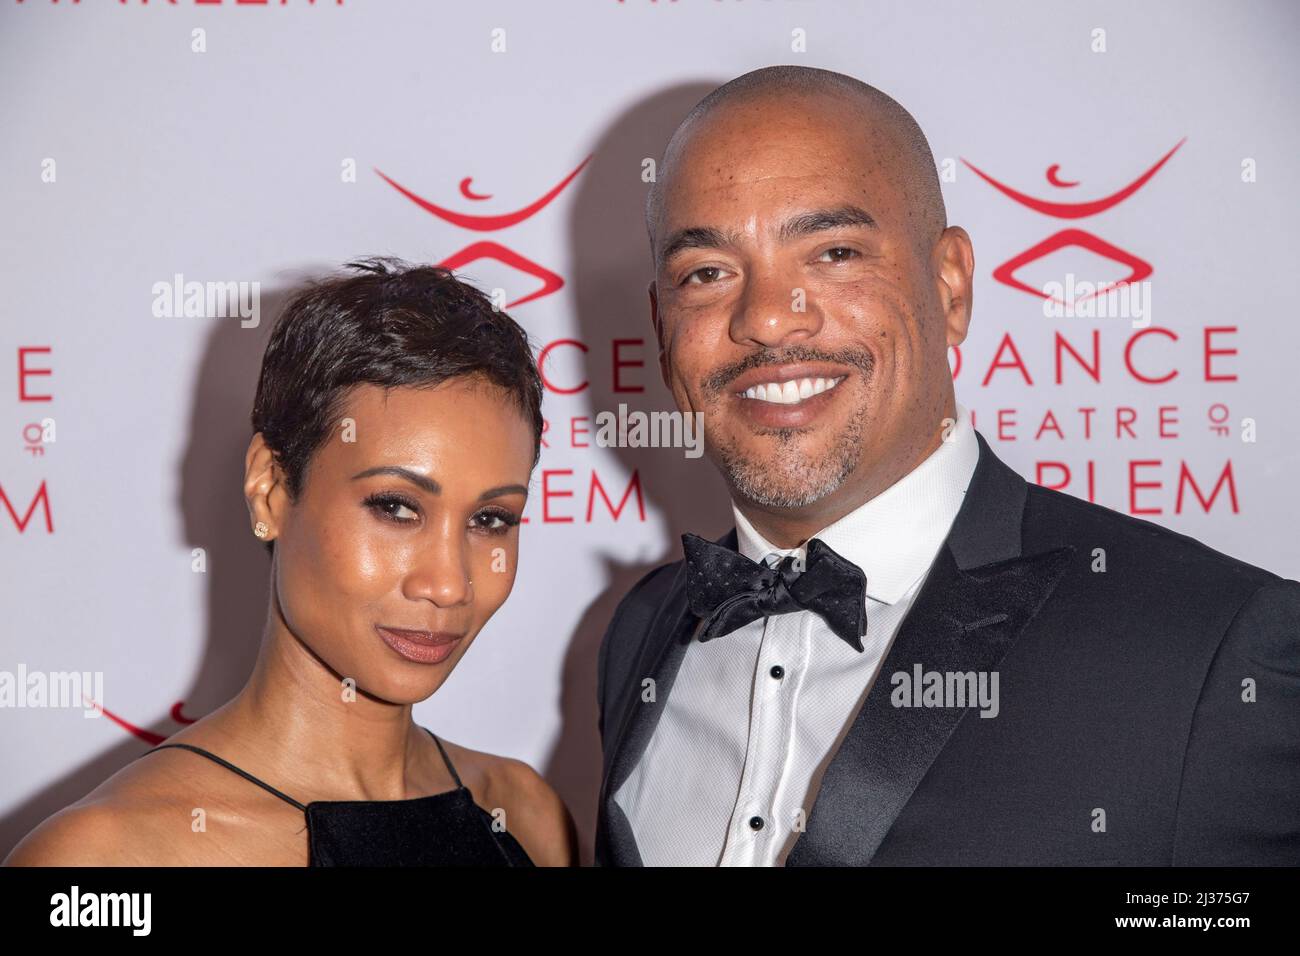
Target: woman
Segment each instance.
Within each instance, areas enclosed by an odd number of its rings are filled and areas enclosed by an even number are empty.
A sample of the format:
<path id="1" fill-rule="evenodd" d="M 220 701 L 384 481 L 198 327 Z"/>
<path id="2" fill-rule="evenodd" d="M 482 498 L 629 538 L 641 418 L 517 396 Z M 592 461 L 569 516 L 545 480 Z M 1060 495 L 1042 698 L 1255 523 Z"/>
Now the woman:
<path id="1" fill-rule="evenodd" d="M 442 741 L 412 721 L 412 706 L 438 690 L 511 590 L 529 478 L 540 454 L 541 382 L 524 331 L 483 295 L 442 269 L 371 258 L 302 292 L 287 306 L 267 345 L 256 396 L 243 485 L 251 530 L 271 551 L 271 593 L 259 656 L 248 683 L 232 700 L 126 766 L 83 799 L 44 822 L 14 849 L 6 863 L 44 865 L 575 865 L 574 826 L 561 800 L 529 765 Z"/>

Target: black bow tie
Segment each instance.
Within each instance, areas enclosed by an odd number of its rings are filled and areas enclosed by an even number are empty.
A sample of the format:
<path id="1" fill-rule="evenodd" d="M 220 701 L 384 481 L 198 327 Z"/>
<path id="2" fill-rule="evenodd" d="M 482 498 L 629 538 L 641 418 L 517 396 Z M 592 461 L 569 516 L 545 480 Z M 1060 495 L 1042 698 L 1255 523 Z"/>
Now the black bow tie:
<path id="1" fill-rule="evenodd" d="M 795 566 L 796 556 L 788 555 L 775 568 L 751 560 L 738 552 L 686 532 L 682 537 L 686 563 L 686 590 L 690 611 L 704 619 L 698 638 L 701 642 L 729 633 L 761 617 L 804 610 L 819 614 L 836 634 L 859 652 L 865 650 L 861 640 L 867 631 L 865 604 L 866 580 L 864 572 L 817 537 L 808 541 L 806 567 L 802 572 Z"/>

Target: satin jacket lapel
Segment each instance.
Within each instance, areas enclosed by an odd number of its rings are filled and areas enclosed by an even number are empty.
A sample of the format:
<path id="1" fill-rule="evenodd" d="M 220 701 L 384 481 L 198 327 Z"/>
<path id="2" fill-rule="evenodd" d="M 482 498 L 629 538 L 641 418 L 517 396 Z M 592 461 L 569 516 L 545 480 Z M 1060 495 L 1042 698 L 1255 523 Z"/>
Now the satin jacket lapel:
<path id="1" fill-rule="evenodd" d="M 960 672 L 994 671 L 1009 648 L 1050 596 L 1064 572 L 1072 547 L 1026 556 L 1020 555 L 1020 530 L 1027 487 L 1022 478 L 996 458 L 980 435 L 980 458 L 967 495 L 948 538 L 884 660 L 867 697 L 825 773 L 802 834 L 787 857 L 786 865 L 867 865 L 968 708 L 951 707 L 894 707 L 892 674 L 905 671 L 910 677 L 918 663 L 923 671 Z"/>

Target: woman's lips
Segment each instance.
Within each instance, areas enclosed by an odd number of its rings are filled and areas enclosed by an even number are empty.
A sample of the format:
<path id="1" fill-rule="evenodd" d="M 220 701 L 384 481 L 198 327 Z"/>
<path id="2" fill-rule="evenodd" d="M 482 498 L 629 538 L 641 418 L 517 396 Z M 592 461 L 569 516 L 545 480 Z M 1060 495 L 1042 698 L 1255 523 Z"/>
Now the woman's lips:
<path id="1" fill-rule="evenodd" d="M 436 633 L 432 632 L 388 627 L 376 625 L 377 632 L 383 641 L 394 651 L 405 659 L 421 664 L 435 664 L 443 662 L 449 658 L 464 635 L 459 635 L 447 632 Z"/>

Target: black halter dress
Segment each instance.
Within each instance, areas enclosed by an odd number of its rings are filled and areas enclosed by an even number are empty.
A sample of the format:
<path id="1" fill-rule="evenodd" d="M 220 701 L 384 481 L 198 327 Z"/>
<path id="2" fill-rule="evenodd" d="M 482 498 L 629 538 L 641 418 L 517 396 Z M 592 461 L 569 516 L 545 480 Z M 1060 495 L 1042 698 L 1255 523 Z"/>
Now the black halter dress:
<path id="1" fill-rule="evenodd" d="M 493 816 L 474 802 L 471 792 L 463 785 L 440 740 L 424 727 L 434 740 L 457 786 L 453 790 L 417 798 L 383 801 L 313 801 L 305 805 L 209 751 L 185 743 L 160 744 L 145 754 L 171 747 L 189 750 L 211 759 L 304 812 L 309 836 L 309 866 L 533 866 L 531 859 L 509 831 L 495 829 Z"/>

